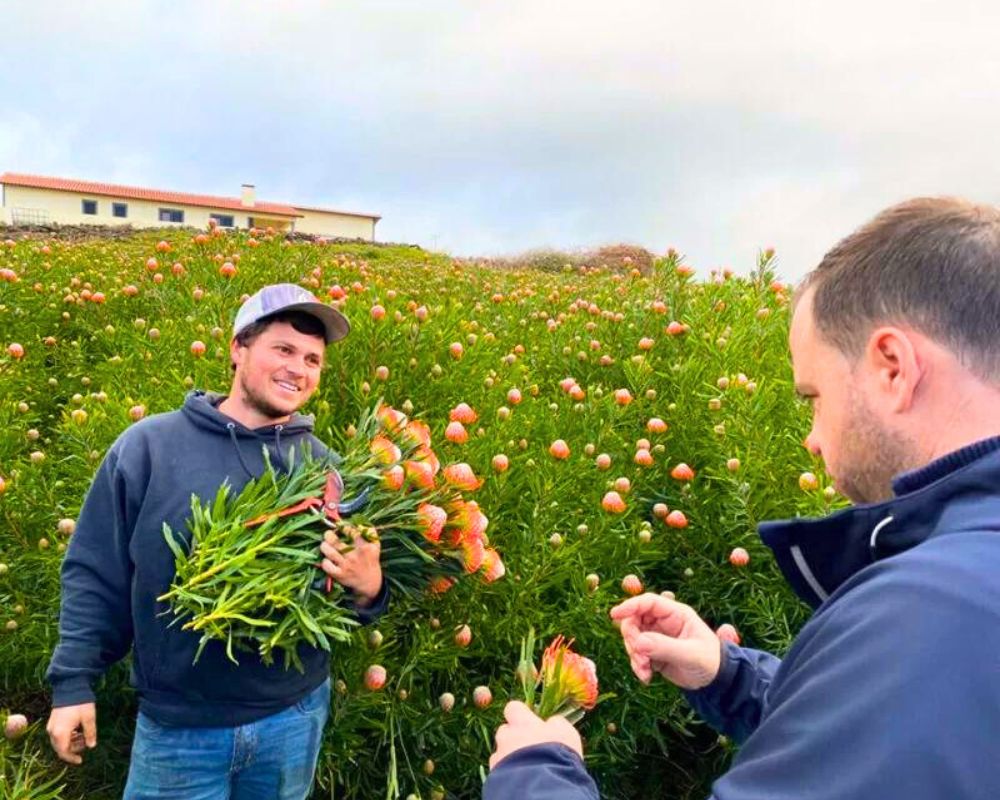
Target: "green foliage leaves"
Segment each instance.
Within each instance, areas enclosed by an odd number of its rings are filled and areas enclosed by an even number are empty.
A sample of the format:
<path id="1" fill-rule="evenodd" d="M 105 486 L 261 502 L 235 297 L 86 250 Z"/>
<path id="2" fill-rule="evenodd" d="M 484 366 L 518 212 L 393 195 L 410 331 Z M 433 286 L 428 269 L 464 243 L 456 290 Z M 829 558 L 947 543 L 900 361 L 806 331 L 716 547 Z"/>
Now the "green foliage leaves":
<path id="1" fill-rule="evenodd" d="M 59 564 L 66 537 L 56 531 L 59 518 L 74 518 L 104 451 L 136 417 L 175 409 L 191 387 L 225 390 L 231 379 L 227 343 L 238 301 L 267 282 L 296 281 L 323 295 L 337 284 L 353 333 L 329 349 L 319 391 L 304 411 L 315 414 L 317 435 L 344 455 L 364 438 L 357 419 L 378 397 L 429 424 L 441 463 L 466 462 L 486 482 L 474 497 L 490 520 L 489 537 L 507 563 L 507 577 L 492 584 L 468 579 L 441 596 L 405 590 L 426 562 L 424 551 L 383 539 L 386 575 L 394 584 L 394 604 L 376 629 L 346 629 L 349 645 L 328 634 L 305 579 L 314 577 L 319 528 L 288 522 L 290 541 L 272 541 L 276 553 L 303 566 L 267 588 L 294 610 L 283 623 L 329 639 L 335 691 L 318 774 L 318 796 L 385 797 L 388 786 L 429 797 L 437 789 L 453 797 L 479 797 L 481 773 L 504 702 L 520 695 L 515 672 L 520 643 L 532 627 L 542 642 L 563 634 L 596 663 L 604 699 L 581 723 L 589 764 L 608 799 L 654 795 L 700 799 L 729 753 L 662 681 L 643 687 L 633 676 L 607 611 L 624 597 L 620 580 L 634 572 L 650 591 L 672 590 L 713 624 L 733 622 L 747 644 L 782 651 L 805 617 L 754 531 L 759 520 L 825 512 L 833 505 L 822 489 L 803 493 L 796 480 L 802 470 L 822 471 L 801 445 L 809 420 L 793 399 L 786 341 L 788 314 L 785 292 L 775 290 L 772 261 L 762 255 L 750 277 L 696 281 L 672 253 L 639 276 L 554 263 L 553 271 L 493 269 L 412 248 L 311 244 L 228 233 L 195 244 L 185 232 L 167 234 L 169 254 L 156 252 L 160 231 L 114 241 L 0 243 L 0 266 L 16 271 L 18 282 L 0 282 L 0 470 L 7 486 L 0 503 L 0 652 L 0 696 L 37 720 L 47 712 L 43 674 L 56 638 Z M 100 695 L 102 745 L 68 780 L 67 798 L 121 796 L 134 709 L 123 669 L 113 670 Z M 192 613 L 221 601 L 224 614 L 257 631 L 257 643 L 275 638 L 282 623 L 221 593 L 237 572 L 222 568 L 187 588 Z M 194 528 L 232 554 L 246 532 L 225 523 L 230 496 L 221 493 L 195 512 Z M 259 483 L 258 511 L 295 504 L 317 487 Z M 443 442 L 449 411 L 463 401 L 479 413 L 464 445 Z M 599 501 L 617 477 L 629 479 L 625 514 L 603 513 Z M 670 528 L 651 511 L 658 501 L 687 515 L 687 528 Z M 385 666 L 389 679 L 381 691 L 365 690 L 362 674 L 373 662 Z M 209 550 L 194 552 L 183 576 L 194 578 L 210 569 Z M 256 527 L 244 543 L 261 544 L 287 525 L 275 522 Z M 734 545 L 750 551 L 750 566 L 736 571 L 726 559 Z M 648 438 L 654 464 L 642 467 L 633 461 L 638 439 Z M 479 710 L 471 701 L 477 684 L 492 688 L 493 705 Z M 669 473 L 681 461 L 695 469 L 695 479 L 679 483 Z M 555 461 L 547 449 L 556 438 L 568 443 L 571 456 Z M 558 385 L 571 375 L 586 395 L 577 401 Z M 174 554 L 189 552 L 188 532 L 172 531 Z M 218 265 L 239 255 L 237 276 L 222 278 Z M 456 628 L 468 624 L 474 636 L 466 648 L 455 643 Z M 668 431 L 653 435 L 645 426 L 651 416 L 667 421 Z M 152 254 L 160 259 L 160 282 L 144 265 Z M 612 394 L 629 388 L 634 402 L 620 407 Z M 10 341 L 25 346 L 22 360 L 7 357 Z M 490 470 L 496 454 L 508 456 L 506 472 Z M 451 712 L 438 705 L 445 691 L 457 698 Z M 189 348 L 196 338 L 209 346 L 200 359 Z M 612 458 L 607 472 L 594 464 L 599 452 Z M 84 291 L 103 291 L 104 304 L 83 298 Z M 671 320 L 689 327 L 681 334 L 666 333 Z M 254 581 L 252 558 L 238 566 Z M 215 599 L 200 590 L 218 581 Z"/>

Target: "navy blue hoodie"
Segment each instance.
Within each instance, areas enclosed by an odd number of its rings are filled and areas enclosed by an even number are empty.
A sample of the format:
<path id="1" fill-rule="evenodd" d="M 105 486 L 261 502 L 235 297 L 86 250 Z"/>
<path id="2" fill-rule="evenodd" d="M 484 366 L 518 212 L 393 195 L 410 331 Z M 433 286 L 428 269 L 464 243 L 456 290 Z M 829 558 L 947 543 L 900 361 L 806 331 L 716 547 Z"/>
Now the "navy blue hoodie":
<path id="1" fill-rule="evenodd" d="M 729 771 L 713 784 L 716 800 L 858 800 L 994 800 L 1000 797 L 1000 450 L 1000 437 L 973 444 L 894 479 L 894 498 L 884 503 L 849 508 L 825 518 L 763 523 L 759 530 L 795 591 L 816 609 L 783 660 L 757 650 L 724 644 L 721 671 L 711 686 L 686 695 L 693 706 L 712 726 L 743 744 Z M 492 772 L 485 785 L 485 798 L 572 800 L 598 797 L 579 757 L 561 745 L 547 744 L 516 751 Z"/>
<path id="2" fill-rule="evenodd" d="M 207 644 L 196 666 L 192 664 L 201 635 L 168 624 L 174 615 L 161 613 L 168 607 L 155 599 L 168 590 L 175 573 L 174 558 L 161 531 L 164 521 L 176 532 L 186 532 L 192 494 L 211 502 L 224 479 L 229 481 L 234 497 L 250 479 L 265 472 L 263 448 L 268 447 L 272 464 L 279 469 L 287 465 L 288 450 L 308 448 L 317 457 L 329 451 L 312 433 L 313 417 L 294 414 L 287 423 L 250 430 L 217 410 L 223 396 L 194 391 L 178 411 L 151 416 L 128 428 L 110 448 L 90 487 L 63 562 L 60 637 L 47 673 L 56 707 L 94 701 L 93 684 L 109 665 L 133 650 L 131 682 L 137 690 L 141 711 L 162 724 L 194 727 L 242 725 L 293 705 L 329 676 L 329 654 L 304 645 L 299 650 L 305 672 L 285 668 L 280 656 L 271 667 L 263 664 L 255 653 L 240 652 L 238 666 L 229 661 L 221 642 Z M 374 605 L 356 612 L 363 623 L 384 612 L 388 601 L 386 582 Z"/>

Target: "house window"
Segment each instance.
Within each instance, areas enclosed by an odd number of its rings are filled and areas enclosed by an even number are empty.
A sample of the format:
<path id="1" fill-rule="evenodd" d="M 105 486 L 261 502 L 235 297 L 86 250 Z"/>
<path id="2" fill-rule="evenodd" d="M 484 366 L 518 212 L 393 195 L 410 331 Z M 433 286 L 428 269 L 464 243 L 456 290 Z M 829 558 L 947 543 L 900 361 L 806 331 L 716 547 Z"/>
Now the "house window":
<path id="1" fill-rule="evenodd" d="M 82 213 L 85 215 L 96 215 L 98 212 L 98 204 L 96 200 L 90 200 L 84 199 L 82 202 Z"/>
<path id="2" fill-rule="evenodd" d="M 127 203 L 115 202 L 112 205 L 112 212 L 114 217 L 119 218 L 127 218 L 128 215 L 127 210 L 128 208 Z"/>
<path id="3" fill-rule="evenodd" d="M 184 222 L 184 211 L 180 209 L 160 208 L 159 211 L 159 221 L 163 222 L 182 223 Z"/>
<path id="4" fill-rule="evenodd" d="M 234 227 L 234 215 L 229 215 L 214 213 L 210 213 L 209 217 L 217 222 L 220 227 L 229 228 Z"/>

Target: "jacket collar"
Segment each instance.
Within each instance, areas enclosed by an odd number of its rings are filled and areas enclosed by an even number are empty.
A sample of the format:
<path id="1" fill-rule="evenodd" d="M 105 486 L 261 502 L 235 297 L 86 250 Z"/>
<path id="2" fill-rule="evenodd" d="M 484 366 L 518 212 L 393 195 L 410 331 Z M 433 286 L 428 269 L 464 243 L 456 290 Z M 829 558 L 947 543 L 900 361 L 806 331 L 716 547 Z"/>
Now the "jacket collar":
<path id="1" fill-rule="evenodd" d="M 979 499 L 984 495 L 1000 493 L 1000 440 L 999 436 L 977 442 L 946 455 L 922 467 L 896 476 L 893 480 L 894 498 L 881 503 L 854 506 L 819 519 L 799 519 L 761 523 L 758 528 L 762 540 L 773 550 L 779 566 L 795 592 L 815 609 L 850 577 L 866 566 L 909 549 L 936 534 L 947 504 L 959 497 Z"/>

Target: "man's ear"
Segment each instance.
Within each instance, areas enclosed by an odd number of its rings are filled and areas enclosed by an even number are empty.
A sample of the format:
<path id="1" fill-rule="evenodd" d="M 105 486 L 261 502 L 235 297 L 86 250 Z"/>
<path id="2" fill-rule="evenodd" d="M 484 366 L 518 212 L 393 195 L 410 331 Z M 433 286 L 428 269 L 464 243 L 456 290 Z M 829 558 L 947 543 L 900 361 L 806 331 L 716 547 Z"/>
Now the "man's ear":
<path id="1" fill-rule="evenodd" d="M 230 351 L 231 361 L 233 364 L 238 366 L 241 362 L 245 351 L 245 347 L 241 346 L 235 337 L 230 342 Z"/>
<path id="2" fill-rule="evenodd" d="M 882 407 L 891 413 L 901 413 L 910 409 L 918 386 L 923 377 L 925 366 L 921 357 L 916 337 L 910 332 L 894 326 L 883 326 L 874 330 L 869 338 L 865 353 L 865 360 L 874 378 L 875 389 L 884 402 Z"/>

